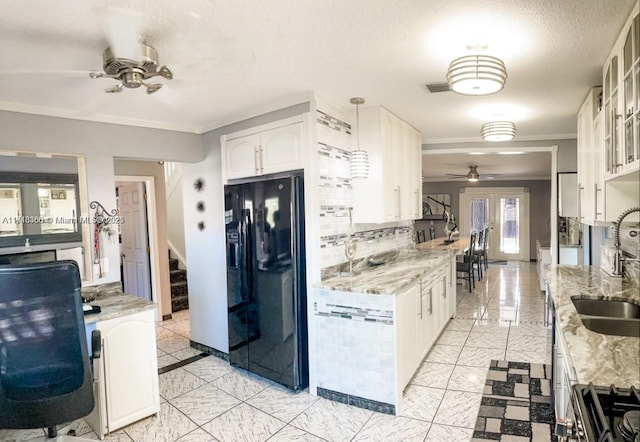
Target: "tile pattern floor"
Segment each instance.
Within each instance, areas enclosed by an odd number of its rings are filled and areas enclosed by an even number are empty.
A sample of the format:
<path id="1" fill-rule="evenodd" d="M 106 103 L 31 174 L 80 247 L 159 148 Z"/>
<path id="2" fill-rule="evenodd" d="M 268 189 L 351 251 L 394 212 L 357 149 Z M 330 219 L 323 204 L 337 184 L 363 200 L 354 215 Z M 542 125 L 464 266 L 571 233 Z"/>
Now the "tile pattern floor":
<path id="1" fill-rule="evenodd" d="M 506 361 L 499 361 L 493 360 L 490 366 L 472 441 L 477 442 L 492 440 L 519 442 L 543 442 L 557 439 L 552 435 L 555 421 L 551 404 L 551 366 L 547 364 L 534 364 Z"/>
<path id="2" fill-rule="evenodd" d="M 541 363 L 550 362 L 550 328 L 544 324 L 544 296 L 539 292 L 535 265 L 528 263 L 509 263 L 505 265 L 490 266 L 483 279 L 470 294 L 464 285 L 458 285 L 458 310 L 406 389 L 404 405 L 397 416 L 385 415 L 316 397 L 304 392 L 295 394 L 262 378 L 232 367 L 220 359 L 208 357 L 160 375 L 161 409 L 158 417 L 150 417 L 111 434 L 106 440 L 119 442 L 168 441 L 271 441 L 453 441 L 460 442 L 469 441 L 472 437 L 490 362 L 494 359 Z M 158 358 L 160 367 L 200 353 L 189 347 L 189 328 L 188 311 L 176 313 L 172 320 L 158 324 L 157 331 Z M 0 441 L 26 441 L 43 434 L 41 430 L 24 432 L 0 430 Z M 82 419 L 72 424 L 79 436 L 97 438 Z"/>

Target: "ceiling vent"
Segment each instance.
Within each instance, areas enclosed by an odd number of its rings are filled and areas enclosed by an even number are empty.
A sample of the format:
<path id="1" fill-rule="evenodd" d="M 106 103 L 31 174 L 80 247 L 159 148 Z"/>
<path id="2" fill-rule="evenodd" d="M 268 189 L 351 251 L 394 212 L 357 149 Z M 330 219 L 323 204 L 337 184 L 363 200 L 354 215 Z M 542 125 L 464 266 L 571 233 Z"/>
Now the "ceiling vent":
<path id="1" fill-rule="evenodd" d="M 425 85 L 428 91 L 431 93 L 447 92 L 450 91 L 450 87 L 448 83 L 446 82 L 441 82 L 437 83 L 429 83 Z"/>

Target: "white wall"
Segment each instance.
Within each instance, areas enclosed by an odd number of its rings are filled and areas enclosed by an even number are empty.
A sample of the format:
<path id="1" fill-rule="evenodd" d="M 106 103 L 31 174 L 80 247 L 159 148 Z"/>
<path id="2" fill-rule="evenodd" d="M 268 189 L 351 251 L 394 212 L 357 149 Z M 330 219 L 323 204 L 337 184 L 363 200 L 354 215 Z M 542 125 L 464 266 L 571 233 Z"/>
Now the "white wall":
<path id="1" fill-rule="evenodd" d="M 303 103 L 219 128 L 206 133 L 203 138 L 204 152 L 204 161 L 194 164 L 183 164 L 183 177 L 182 182 L 186 255 L 188 266 L 188 279 L 191 329 L 191 340 L 228 353 L 227 299 L 226 286 L 226 267 L 223 188 L 221 174 L 221 151 L 220 136 L 226 134 L 309 112 L 309 103 Z M 193 185 L 197 178 L 204 180 L 204 187 L 202 191 L 196 191 Z M 197 201 L 205 202 L 205 211 L 201 213 L 196 210 Z M 202 221 L 206 226 L 201 232 L 196 225 Z"/>
<path id="2" fill-rule="evenodd" d="M 173 172 L 173 176 L 169 180 L 165 180 L 166 186 L 167 225 L 167 238 L 171 248 L 176 256 L 172 257 L 179 259 L 180 268 L 186 268 L 186 252 L 184 222 L 184 210 L 182 180 L 182 164 L 176 163 L 171 163 Z"/>
<path id="3" fill-rule="evenodd" d="M 84 156 L 86 165 L 86 184 L 88 191 L 88 201 L 98 200 L 108 210 L 116 207 L 113 157 L 125 158 L 196 162 L 202 159 L 202 139 L 200 135 L 172 131 L 92 122 L 11 112 L 0 111 L 0 150 L 55 153 L 79 155 Z M 89 285 L 120 281 L 118 240 L 113 236 L 112 240 L 103 242 L 103 257 L 109 259 L 109 272 L 105 272 L 102 278 L 95 276 Z M 88 217 L 91 213 L 82 213 Z"/>

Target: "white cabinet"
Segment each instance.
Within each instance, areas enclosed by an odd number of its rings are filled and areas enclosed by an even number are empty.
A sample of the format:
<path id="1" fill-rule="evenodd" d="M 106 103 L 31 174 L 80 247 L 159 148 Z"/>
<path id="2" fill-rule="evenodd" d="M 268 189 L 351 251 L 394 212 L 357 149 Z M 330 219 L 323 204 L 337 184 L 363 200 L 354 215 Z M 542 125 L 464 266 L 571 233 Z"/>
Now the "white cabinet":
<path id="1" fill-rule="evenodd" d="M 357 223 L 380 223 L 421 218 L 422 195 L 421 188 L 421 135 L 417 130 L 387 110 L 381 107 L 372 107 L 360 110 L 360 145 L 368 152 L 370 164 L 369 178 L 360 180 L 353 180 L 353 220 Z"/>
<path id="2" fill-rule="evenodd" d="M 628 208 L 636 205 L 639 198 L 640 188 L 638 181 L 638 172 L 614 176 L 609 174 L 611 179 L 605 180 L 607 173 L 605 169 L 608 160 L 604 134 L 606 112 L 599 109 L 600 95 L 602 88 L 593 88 L 588 95 L 578 114 L 577 152 L 578 160 L 578 184 L 579 194 L 578 215 L 582 223 L 591 225 L 614 222 L 619 215 Z M 632 215 L 628 221 L 638 220 Z"/>
<path id="3" fill-rule="evenodd" d="M 578 183 L 577 174 L 571 173 L 562 173 L 558 175 L 558 215 L 562 217 L 578 217 Z"/>
<path id="4" fill-rule="evenodd" d="M 244 178 L 294 170 L 303 168 L 303 121 L 290 123 L 282 122 L 283 126 L 268 128 L 275 125 L 273 124 L 254 128 L 250 130 L 222 136 L 223 154 L 223 160 L 225 167 L 225 179 L 231 179 Z"/>
<path id="5" fill-rule="evenodd" d="M 397 374 L 399 384 L 403 387 L 408 383 L 419 363 L 418 356 L 418 346 L 415 338 L 418 324 L 417 305 L 419 301 L 419 287 L 415 284 L 401 294 L 397 295 L 396 302 L 396 312 Z"/>
<path id="6" fill-rule="evenodd" d="M 101 331 L 102 351 L 94 394 L 96 401 L 96 409 L 85 419 L 101 439 L 107 434 L 134 422 L 159 412 L 159 394 L 154 310 L 148 310 L 96 323 L 96 329 Z"/>
<path id="7" fill-rule="evenodd" d="M 425 275 L 396 297 L 396 334 L 398 391 L 401 392 L 410 380 L 450 319 L 455 313 L 455 258 L 438 268 Z"/>
<path id="8" fill-rule="evenodd" d="M 605 158 L 605 180 L 632 173 L 640 171 L 640 154 L 639 149 L 640 123 L 640 8 L 637 2 L 608 58 L 603 69 L 604 136 Z"/>

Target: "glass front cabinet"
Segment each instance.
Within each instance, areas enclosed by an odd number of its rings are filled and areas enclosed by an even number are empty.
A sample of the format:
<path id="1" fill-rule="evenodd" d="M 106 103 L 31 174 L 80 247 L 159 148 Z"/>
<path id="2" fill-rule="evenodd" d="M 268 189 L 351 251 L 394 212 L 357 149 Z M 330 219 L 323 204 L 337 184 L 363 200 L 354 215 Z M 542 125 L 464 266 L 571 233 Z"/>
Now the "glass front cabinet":
<path id="1" fill-rule="evenodd" d="M 640 170 L 639 150 L 640 140 L 640 15 L 637 3 L 604 67 L 603 76 L 604 136 L 604 151 L 605 179 L 610 179 Z"/>

